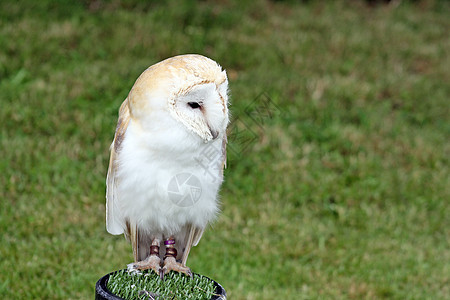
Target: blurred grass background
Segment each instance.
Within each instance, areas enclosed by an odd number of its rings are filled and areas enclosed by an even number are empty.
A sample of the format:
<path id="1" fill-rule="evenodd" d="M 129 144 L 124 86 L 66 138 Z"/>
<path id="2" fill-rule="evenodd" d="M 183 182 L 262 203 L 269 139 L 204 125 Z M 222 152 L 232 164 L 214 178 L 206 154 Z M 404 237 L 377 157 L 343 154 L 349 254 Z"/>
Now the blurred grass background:
<path id="1" fill-rule="evenodd" d="M 0 295 L 2 299 L 93 299 L 95 281 L 108 272 L 119 269 L 132 260 L 131 248 L 123 238 L 105 233 L 105 181 L 109 153 L 119 106 L 143 69 L 172 55 L 196 52 L 211 57 L 227 69 L 230 81 L 233 119 L 226 177 L 221 194 L 223 212 L 216 223 L 208 229 L 198 247 L 194 248 L 187 263 L 195 271 L 217 280 L 227 289 L 229 299 L 448 299 L 450 268 L 449 148 L 450 126 L 449 117 L 450 75 L 449 50 L 450 6 L 448 1 L 395 1 L 389 5 L 352 1 L 187 1 L 148 2 L 133 0 L 98 1 L 0 1 L 0 235 Z"/>

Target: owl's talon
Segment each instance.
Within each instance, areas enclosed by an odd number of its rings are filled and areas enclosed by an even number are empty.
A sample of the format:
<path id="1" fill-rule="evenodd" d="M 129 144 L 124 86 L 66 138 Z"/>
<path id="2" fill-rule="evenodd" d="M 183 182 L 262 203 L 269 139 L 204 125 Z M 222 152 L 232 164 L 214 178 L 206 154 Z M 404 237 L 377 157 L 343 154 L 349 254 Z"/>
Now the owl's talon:
<path id="1" fill-rule="evenodd" d="M 169 273 L 170 271 L 174 271 L 185 274 L 191 278 L 193 278 L 193 274 L 189 267 L 184 266 L 180 263 L 176 261 L 174 257 L 167 257 L 164 261 L 164 266 L 161 270 L 162 274 L 162 280 L 164 276 L 164 275 Z"/>
<path id="2" fill-rule="evenodd" d="M 147 270 L 152 270 L 156 272 L 156 274 L 160 274 L 161 268 L 160 264 L 161 262 L 159 256 L 154 255 L 150 255 L 148 258 L 142 261 L 137 262 L 128 264 L 127 266 L 129 271 L 134 272 L 141 273 L 138 271 Z"/>
<path id="3" fill-rule="evenodd" d="M 159 275 L 161 280 L 163 281 L 164 279 L 164 270 L 162 267 L 159 271 Z"/>

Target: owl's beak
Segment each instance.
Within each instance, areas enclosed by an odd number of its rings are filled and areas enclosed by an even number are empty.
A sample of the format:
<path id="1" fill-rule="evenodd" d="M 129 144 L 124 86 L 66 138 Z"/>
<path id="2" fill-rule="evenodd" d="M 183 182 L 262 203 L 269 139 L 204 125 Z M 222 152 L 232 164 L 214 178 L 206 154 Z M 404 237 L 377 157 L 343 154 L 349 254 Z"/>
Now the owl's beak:
<path id="1" fill-rule="evenodd" d="M 219 134 L 219 132 L 211 129 L 212 128 L 208 128 L 210 129 L 210 134 L 211 132 L 212 138 L 213 140 L 217 138 Z"/>

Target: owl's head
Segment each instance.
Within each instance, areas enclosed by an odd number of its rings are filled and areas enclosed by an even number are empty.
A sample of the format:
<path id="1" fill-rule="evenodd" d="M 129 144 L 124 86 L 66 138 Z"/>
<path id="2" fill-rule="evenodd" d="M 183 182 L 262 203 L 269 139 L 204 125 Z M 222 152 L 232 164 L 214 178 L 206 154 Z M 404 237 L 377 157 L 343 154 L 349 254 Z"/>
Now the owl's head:
<path id="1" fill-rule="evenodd" d="M 181 55 L 167 59 L 148 68 L 137 80 L 128 97 L 130 112 L 133 118 L 139 118 L 144 124 L 162 116 L 166 113 L 184 125 L 186 129 L 196 134 L 205 141 L 213 140 L 220 136 L 224 136 L 229 119 L 228 114 L 228 82 L 226 73 L 215 61 L 200 55 Z"/>

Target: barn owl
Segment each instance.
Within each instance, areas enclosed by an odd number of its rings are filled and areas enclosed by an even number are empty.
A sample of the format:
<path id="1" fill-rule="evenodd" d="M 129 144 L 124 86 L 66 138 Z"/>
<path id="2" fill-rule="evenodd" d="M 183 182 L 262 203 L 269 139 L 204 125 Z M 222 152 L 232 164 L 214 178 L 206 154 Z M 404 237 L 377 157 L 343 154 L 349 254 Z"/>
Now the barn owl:
<path id="1" fill-rule="evenodd" d="M 226 128 L 229 121 L 228 110 L 228 82 L 226 73 L 215 61 L 200 55 L 180 55 L 162 61 L 146 69 L 136 81 L 131 90 L 119 109 L 119 118 L 113 142 L 110 149 L 110 159 L 107 177 L 106 206 L 106 227 L 108 232 L 115 235 L 123 234 L 131 242 L 135 262 L 128 265 L 130 269 L 153 270 L 163 278 L 171 270 L 192 276 L 191 270 L 185 264 L 192 246 L 197 245 L 208 223 L 214 219 L 218 212 L 218 193 L 223 177 L 223 171 L 226 155 Z"/>

